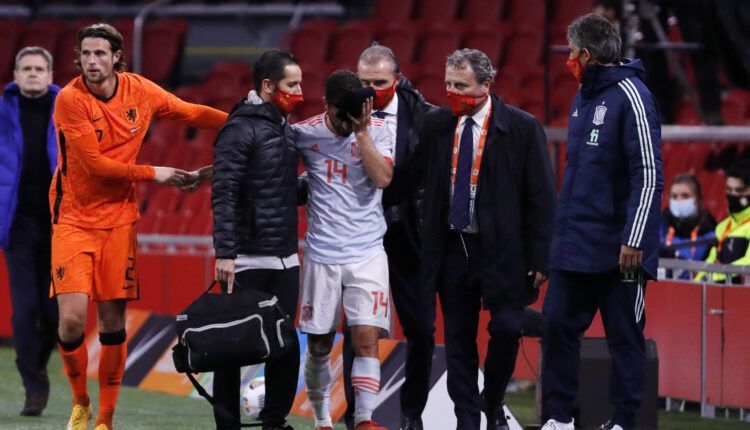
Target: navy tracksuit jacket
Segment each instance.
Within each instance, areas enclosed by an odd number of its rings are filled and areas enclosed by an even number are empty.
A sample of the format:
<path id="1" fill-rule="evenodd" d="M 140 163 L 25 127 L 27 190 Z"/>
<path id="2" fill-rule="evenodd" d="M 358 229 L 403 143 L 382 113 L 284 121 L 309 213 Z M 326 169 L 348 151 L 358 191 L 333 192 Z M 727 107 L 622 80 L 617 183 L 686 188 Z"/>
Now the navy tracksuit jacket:
<path id="1" fill-rule="evenodd" d="M 544 397 L 546 413 L 557 421 L 570 422 L 576 395 L 580 338 L 591 322 L 597 310 L 601 311 L 613 362 L 613 370 L 610 376 L 610 397 L 615 406 L 613 421 L 627 430 L 633 429 L 642 392 L 645 349 L 643 330 L 645 323 L 645 280 L 657 277 L 661 191 L 663 186 L 660 123 L 654 98 L 643 82 L 644 70 L 639 60 L 623 60 L 616 66 L 591 65 L 586 68 L 581 87 L 570 110 L 566 164 L 556 214 L 556 231 L 552 241 L 550 257 L 550 286 L 545 302 L 546 326 L 543 363 Z M 619 274 L 620 245 L 626 245 L 643 251 L 642 269 L 632 276 Z"/>

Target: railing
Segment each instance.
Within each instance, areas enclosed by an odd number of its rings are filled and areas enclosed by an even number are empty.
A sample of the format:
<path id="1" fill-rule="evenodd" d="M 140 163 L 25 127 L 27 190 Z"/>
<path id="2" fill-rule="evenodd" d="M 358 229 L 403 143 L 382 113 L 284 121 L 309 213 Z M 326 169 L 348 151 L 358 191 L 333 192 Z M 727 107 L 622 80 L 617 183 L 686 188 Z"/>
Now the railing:
<path id="1" fill-rule="evenodd" d="M 661 135 L 663 141 L 687 142 L 696 141 L 729 142 L 746 141 L 750 141 L 750 126 L 697 126 L 675 125 L 663 125 Z M 567 127 L 545 127 L 545 132 L 549 141 L 560 142 L 567 140 Z"/>
<path id="2" fill-rule="evenodd" d="M 709 403 L 707 397 L 707 371 L 708 317 L 714 315 L 723 316 L 724 308 L 709 309 L 708 302 L 708 287 L 729 288 L 750 288 L 750 266 L 743 266 L 707 263 L 702 261 L 694 261 L 674 259 L 659 259 L 659 280 L 668 280 L 700 285 L 701 291 L 701 370 L 700 375 L 701 381 L 700 385 L 701 397 L 701 416 L 714 418 L 716 406 Z M 713 279 L 713 274 L 723 274 L 725 281 L 716 283 Z M 740 420 L 744 421 L 746 414 L 746 409 L 740 408 Z M 683 273 L 690 273 L 690 280 L 679 279 Z M 699 273 L 704 273 L 702 280 L 696 281 L 695 276 Z M 667 398 L 667 411 L 672 407 L 672 400 Z"/>

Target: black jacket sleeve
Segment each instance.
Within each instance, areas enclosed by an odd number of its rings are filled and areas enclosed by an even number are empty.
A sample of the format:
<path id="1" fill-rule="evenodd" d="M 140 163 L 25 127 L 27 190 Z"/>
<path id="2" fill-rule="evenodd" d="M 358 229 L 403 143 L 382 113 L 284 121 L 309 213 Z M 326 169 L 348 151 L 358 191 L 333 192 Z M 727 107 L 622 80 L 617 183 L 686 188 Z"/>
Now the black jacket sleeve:
<path id="1" fill-rule="evenodd" d="M 547 269 L 549 249 L 554 228 L 554 215 L 556 195 L 555 186 L 555 181 L 548 149 L 546 136 L 539 122 L 535 119 L 531 119 L 530 136 L 528 140 L 524 162 L 523 203 L 524 221 L 523 219 L 524 241 L 526 245 L 526 260 L 530 266 L 526 269 L 546 273 Z"/>
<path id="2" fill-rule="evenodd" d="M 386 208 L 399 204 L 410 198 L 415 189 L 421 184 L 426 166 L 428 154 L 428 148 L 431 143 L 430 129 L 429 125 L 432 119 L 430 114 L 422 115 L 421 121 L 415 123 L 418 137 L 418 142 L 414 151 L 405 162 L 394 168 L 393 178 L 388 188 L 384 189 L 383 200 L 383 206 Z"/>
<path id="3" fill-rule="evenodd" d="M 213 242 L 216 258 L 236 259 L 238 246 L 236 242 L 238 236 L 236 231 L 239 220 L 239 197 L 240 186 L 247 172 L 249 153 L 255 137 L 253 127 L 243 127 L 239 121 L 230 121 L 222 129 L 216 139 L 214 146 L 214 170 L 212 180 L 212 205 L 214 220 Z"/>

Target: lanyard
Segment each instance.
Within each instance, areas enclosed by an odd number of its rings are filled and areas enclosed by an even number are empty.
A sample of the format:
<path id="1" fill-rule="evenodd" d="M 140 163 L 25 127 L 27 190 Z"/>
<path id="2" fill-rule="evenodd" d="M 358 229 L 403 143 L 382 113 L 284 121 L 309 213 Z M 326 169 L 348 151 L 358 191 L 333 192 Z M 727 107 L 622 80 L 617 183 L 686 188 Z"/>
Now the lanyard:
<path id="1" fill-rule="evenodd" d="M 470 189 L 472 198 L 476 195 L 476 191 L 478 180 L 478 176 L 488 131 L 489 122 L 491 115 L 491 105 L 490 110 L 486 116 L 482 127 L 478 146 L 472 168 L 470 179 Z M 455 178 L 457 169 L 460 141 L 459 131 L 460 121 L 454 134 L 454 142 L 452 156 L 451 181 L 455 186 Z"/>
<path id="2" fill-rule="evenodd" d="M 675 231 L 674 227 L 670 226 L 667 233 L 666 240 L 666 245 L 671 246 L 675 235 Z M 700 227 L 700 225 L 694 228 L 691 232 L 690 237 L 690 242 L 695 242 L 697 238 Z M 694 259 L 695 255 L 695 247 L 691 247 L 691 259 Z"/>
<path id="3" fill-rule="evenodd" d="M 717 249 L 717 253 L 721 251 L 723 243 L 733 228 L 733 220 L 730 219 L 721 236 L 718 242 Z M 736 227 L 738 228 L 750 222 L 750 218 L 747 218 Z"/>

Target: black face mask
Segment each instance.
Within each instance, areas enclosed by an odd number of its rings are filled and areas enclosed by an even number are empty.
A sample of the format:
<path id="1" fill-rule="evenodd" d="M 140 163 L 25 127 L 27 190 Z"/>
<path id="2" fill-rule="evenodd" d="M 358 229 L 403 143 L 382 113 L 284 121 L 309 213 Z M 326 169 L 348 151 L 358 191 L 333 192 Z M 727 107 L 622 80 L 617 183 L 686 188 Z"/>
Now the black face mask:
<path id="1" fill-rule="evenodd" d="M 730 214 L 738 213 L 750 206 L 750 196 L 739 196 L 727 194 L 726 196 L 728 204 L 728 210 Z"/>

